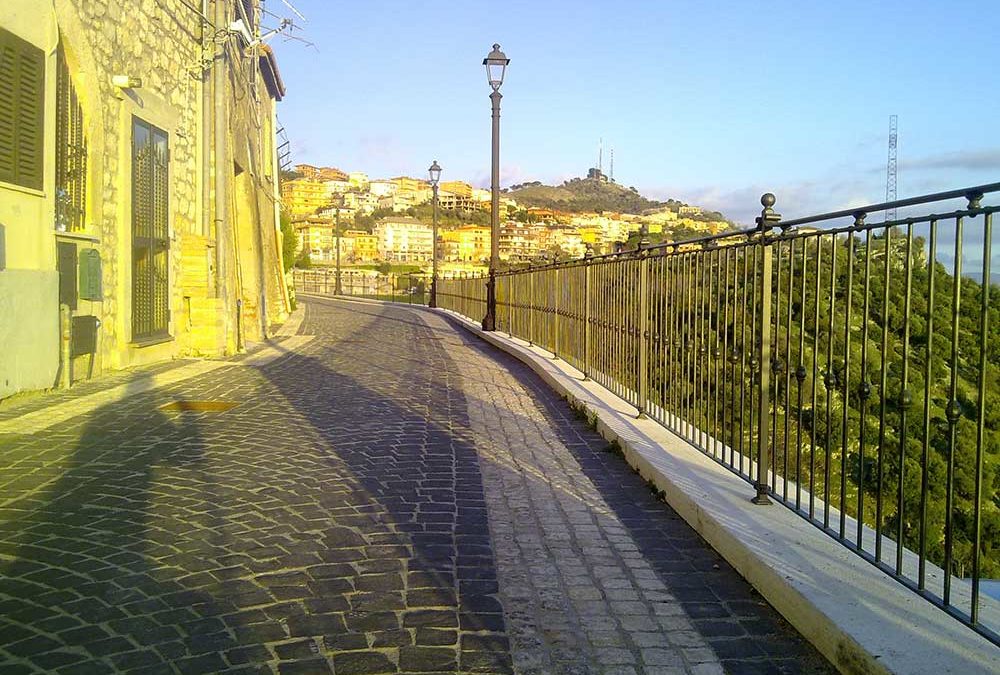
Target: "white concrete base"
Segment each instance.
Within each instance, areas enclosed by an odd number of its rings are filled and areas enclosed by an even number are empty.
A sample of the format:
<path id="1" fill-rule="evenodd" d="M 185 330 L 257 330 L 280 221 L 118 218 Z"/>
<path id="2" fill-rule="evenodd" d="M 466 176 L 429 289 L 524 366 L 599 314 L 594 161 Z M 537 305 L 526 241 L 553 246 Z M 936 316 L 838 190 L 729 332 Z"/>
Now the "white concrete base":
<path id="1" fill-rule="evenodd" d="M 553 389 L 596 420 L 599 433 L 610 442 L 619 443 L 629 464 L 666 494 L 666 501 L 800 632 L 843 673 L 957 674 L 1000 673 L 1000 648 L 941 611 L 781 505 L 757 506 L 749 501 L 754 492 L 751 486 L 686 442 L 649 419 L 636 419 L 636 410 L 548 352 L 500 334 L 483 332 L 478 325 L 454 313 L 438 309 L 468 330 L 528 365 Z"/>

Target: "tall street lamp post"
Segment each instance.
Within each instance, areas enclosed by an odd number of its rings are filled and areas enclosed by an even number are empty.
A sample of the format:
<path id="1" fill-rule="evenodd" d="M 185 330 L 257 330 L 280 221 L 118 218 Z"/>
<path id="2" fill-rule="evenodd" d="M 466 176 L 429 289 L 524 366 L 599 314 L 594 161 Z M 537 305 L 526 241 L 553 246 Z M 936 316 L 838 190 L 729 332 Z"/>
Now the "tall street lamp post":
<path id="1" fill-rule="evenodd" d="M 336 210 L 335 223 L 336 247 L 336 270 L 335 295 L 342 295 L 341 270 L 341 238 L 340 215 L 340 211 L 344 201 L 343 194 L 340 194 Z"/>
<path id="2" fill-rule="evenodd" d="M 503 82 L 506 68 L 510 61 L 500 49 L 500 44 L 494 44 L 492 50 L 482 62 L 487 68 L 488 81 L 493 91 L 490 96 L 492 104 L 492 124 L 491 221 L 491 244 L 486 313 L 481 324 L 484 331 L 494 331 L 496 326 L 496 276 L 499 266 L 499 137 L 500 103 L 502 97 L 499 90 Z"/>
<path id="3" fill-rule="evenodd" d="M 437 307 L 436 294 L 437 290 L 438 268 L 438 188 L 441 171 L 441 168 L 435 160 L 429 168 L 429 176 L 433 192 L 432 249 L 432 277 L 429 306 L 433 308 Z"/>

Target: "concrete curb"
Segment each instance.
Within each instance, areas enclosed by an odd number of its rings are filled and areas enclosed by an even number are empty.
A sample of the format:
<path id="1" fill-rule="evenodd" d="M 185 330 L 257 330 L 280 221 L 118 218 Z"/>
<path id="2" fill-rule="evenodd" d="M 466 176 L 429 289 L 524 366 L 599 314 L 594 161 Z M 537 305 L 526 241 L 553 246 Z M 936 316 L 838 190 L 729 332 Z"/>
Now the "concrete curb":
<path id="1" fill-rule="evenodd" d="M 477 324 L 451 312 L 440 309 L 439 314 L 526 364 L 558 393 L 596 422 L 597 431 L 609 442 L 617 442 L 629 464 L 664 493 L 666 502 L 769 601 L 789 622 L 843 673 L 963 674 L 1000 672 L 1000 649 L 909 590 L 783 506 L 762 507 L 751 504 L 752 487 L 701 452 L 650 419 L 637 419 L 635 409 L 551 354 L 497 333 L 485 333 Z"/>

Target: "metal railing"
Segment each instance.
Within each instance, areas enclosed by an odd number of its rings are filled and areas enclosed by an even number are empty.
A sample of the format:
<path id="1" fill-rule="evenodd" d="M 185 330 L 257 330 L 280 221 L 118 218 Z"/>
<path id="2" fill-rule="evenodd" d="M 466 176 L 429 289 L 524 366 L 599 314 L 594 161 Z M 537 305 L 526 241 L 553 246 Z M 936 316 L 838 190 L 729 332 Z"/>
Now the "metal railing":
<path id="1" fill-rule="evenodd" d="M 380 273 L 369 270 L 343 269 L 341 273 L 340 286 L 340 295 L 358 297 L 411 304 L 426 305 L 429 297 L 429 282 L 424 275 L 414 274 Z M 314 268 L 312 269 L 293 269 L 293 278 L 297 292 L 332 296 L 337 294 L 337 279 L 336 270 L 332 268 Z"/>
<path id="2" fill-rule="evenodd" d="M 487 276 L 473 273 L 460 273 L 452 278 L 438 278 L 436 295 L 438 307 L 454 311 L 465 316 L 479 320 L 485 315 L 487 294 L 486 289 Z"/>
<path id="3" fill-rule="evenodd" d="M 1000 327 L 992 316 L 1000 310 L 1000 289 L 995 287 L 992 217 L 1000 206 L 983 206 L 983 197 L 1000 191 L 998 183 L 782 222 L 768 194 L 756 228 L 620 253 L 497 273 L 497 328 L 550 351 L 754 485 L 756 504 L 777 500 L 924 597 L 998 644 L 999 605 L 982 592 L 981 580 L 1000 577 L 1000 397 Z M 478 321 L 485 312 L 485 278 L 439 281 L 440 305 Z M 921 205 L 920 215 L 870 223 L 889 207 L 912 211 Z"/>

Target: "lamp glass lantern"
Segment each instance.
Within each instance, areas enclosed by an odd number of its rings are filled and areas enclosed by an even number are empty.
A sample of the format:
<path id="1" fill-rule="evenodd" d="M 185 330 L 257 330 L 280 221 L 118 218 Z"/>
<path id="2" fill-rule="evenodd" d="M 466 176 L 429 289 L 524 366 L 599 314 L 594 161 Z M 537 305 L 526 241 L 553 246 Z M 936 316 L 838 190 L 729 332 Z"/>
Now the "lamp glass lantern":
<path id="1" fill-rule="evenodd" d="M 494 44 L 492 50 L 483 61 L 483 65 L 487 67 L 488 81 L 493 90 L 498 91 L 503 82 L 506 68 L 510 61 L 500 49 L 500 44 Z"/>
<path id="2" fill-rule="evenodd" d="M 442 169 L 435 160 L 432 164 L 428 169 L 430 180 L 431 185 L 436 187 L 438 185 Z"/>

